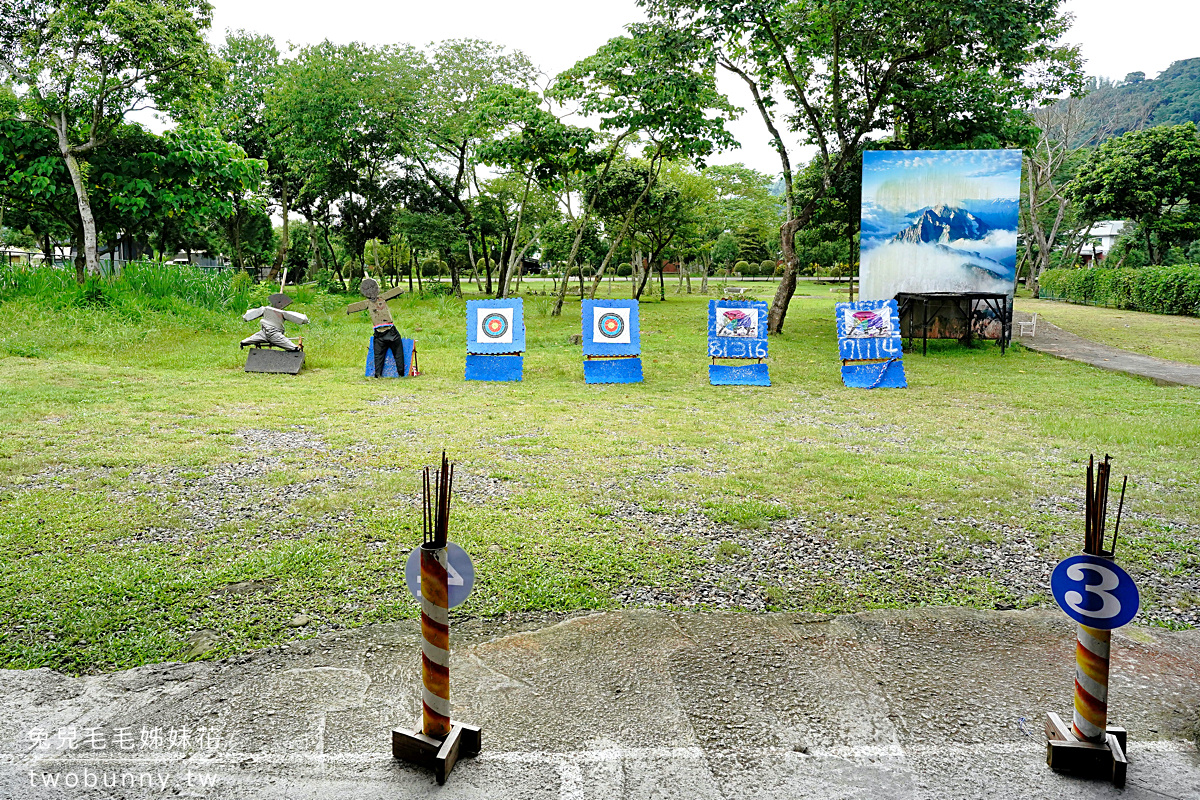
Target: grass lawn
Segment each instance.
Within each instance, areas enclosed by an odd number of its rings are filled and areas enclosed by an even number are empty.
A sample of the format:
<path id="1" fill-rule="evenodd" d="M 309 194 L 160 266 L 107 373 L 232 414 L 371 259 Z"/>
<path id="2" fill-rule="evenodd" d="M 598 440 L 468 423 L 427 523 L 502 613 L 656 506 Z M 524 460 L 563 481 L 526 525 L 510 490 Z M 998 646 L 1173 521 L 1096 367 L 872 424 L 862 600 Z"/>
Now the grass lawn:
<path id="1" fill-rule="evenodd" d="M 89 672 L 186 657 L 200 635 L 214 644 L 202 657 L 226 655 L 331 629 L 414 616 L 417 608 L 403 585 L 403 559 L 419 541 L 418 470 L 446 449 L 459 466 L 451 536 L 474 557 L 478 584 L 460 613 L 565 612 L 642 602 L 704 608 L 713 596 L 734 607 L 835 611 L 939 603 L 1007 608 L 1048 602 L 1040 571 L 1082 545 L 1082 464 L 1090 453 L 1115 455 L 1117 475 L 1131 476 L 1118 556 L 1142 583 L 1144 606 L 1167 624 L 1200 602 L 1200 390 L 1166 387 L 1013 348 L 930 342 L 929 356 L 906 355 L 908 390 L 851 391 L 840 384 L 832 310 L 837 295 L 794 300 L 783 336 L 771 340 L 771 388 L 713 387 L 707 383 L 706 297 L 674 295 L 669 283 L 667 301 L 641 304 L 645 384 L 587 387 L 582 378 L 578 298 L 552 319 L 550 297 L 525 298 L 528 350 L 521 384 L 465 383 L 464 301 L 451 298 L 391 301 L 399 328 L 417 339 L 422 377 L 382 382 L 363 378 L 369 324 L 340 310 L 355 297 L 303 294 L 307 364 L 297 377 L 245 374 L 237 341 L 257 328 L 231 312 L 143 313 L 8 301 L 0 313 L 0 666 Z M 841 555 L 816 567 L 801 557 L 819 546 Z M 1055 305 L 1047 318 L 1062 314 L 1132 314 Z M 751 293 L 767 299 L 775 284 L 750 283 Z M 764 578 L 760 563 L 783 565 Z"/>
<path id="2" fill-rule="evenodd" d="M 1018 297 L 1015 304 L 1017 310 L 1033 313 L 1068 331 L 1087 339 L 1141 354 L 1200 365 L 1200 318 L 1163 315 Z"/>

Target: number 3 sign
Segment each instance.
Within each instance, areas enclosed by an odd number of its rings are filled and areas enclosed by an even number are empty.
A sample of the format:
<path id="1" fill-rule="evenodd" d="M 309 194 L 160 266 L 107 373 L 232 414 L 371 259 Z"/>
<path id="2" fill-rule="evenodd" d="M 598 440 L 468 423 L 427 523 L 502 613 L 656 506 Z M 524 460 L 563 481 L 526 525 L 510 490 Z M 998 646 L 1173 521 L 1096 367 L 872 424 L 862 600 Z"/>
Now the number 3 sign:
<path id="1" fill-rule="evenodd" d="M 1051 589 L 1056 601 L 1068 616 L 1080 624 L 1102 630 L 1119 628 L 1132 620 L 1139 608 L 1139 594 L 1133 579 L 1111 560 L 1093 555 L 1077 555 L 1064 560 L 1057 565 L 1051 576 Z"/>
<path id="2" fill-rule="evenodd" d="M 448 608 L 455 608 L 466 600 L 472 589 L 475 575 L 473 565 L 467 553 L 458 545 L 452 542 L 447 544 L 448 580 Z M 417 600 L 421 600 L 420 589 L 420 546 L 411 552 L 406 564 L 405 571 L 406 582 L 410 591 Z"/>

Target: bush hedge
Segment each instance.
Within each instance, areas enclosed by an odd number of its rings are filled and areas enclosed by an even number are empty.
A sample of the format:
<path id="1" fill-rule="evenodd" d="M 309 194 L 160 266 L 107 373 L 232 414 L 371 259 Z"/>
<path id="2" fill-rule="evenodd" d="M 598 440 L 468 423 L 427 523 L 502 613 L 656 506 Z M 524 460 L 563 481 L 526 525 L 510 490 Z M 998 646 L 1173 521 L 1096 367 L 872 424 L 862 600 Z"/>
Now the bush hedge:
<path id="1" fill-rule="evenodd" d="M 1046 270 L 1039 279 L 1039 296 L 1043 298 L 1162 314 L 1200 316 L 1200 264 L 1132 268 L 1083 268 Z"/>

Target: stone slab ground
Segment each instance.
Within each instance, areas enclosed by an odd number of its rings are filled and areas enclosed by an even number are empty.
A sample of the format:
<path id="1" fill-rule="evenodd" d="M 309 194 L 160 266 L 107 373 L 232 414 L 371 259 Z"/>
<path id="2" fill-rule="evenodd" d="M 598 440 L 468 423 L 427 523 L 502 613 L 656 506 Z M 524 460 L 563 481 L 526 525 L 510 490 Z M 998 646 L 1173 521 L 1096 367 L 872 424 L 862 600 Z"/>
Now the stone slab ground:
<path id="1" fill-rule="evenodd" d="M 465 620 L 453 630 L 452 698 L 455 718 L 483 726 L 483 753 L 460 762 L 444 788 L 428 774 L 391 759 L 389 730 L 419 719 L 418 628 L 411 622 L 336 632 L 220 662 L 172 663 L 77 679 L 46 670 L 0 672 L 0 796 L 4 798 L 199 797 L 227 799 L 382 798 L 689 798 L 1108 798 L 1200 798 L 1200 629 L 1177 632 L 1131 626 L 1115 634 L 1110 722 L 1129 728 L 1129 786 L 1122 792 L 1107 784 L 1054 775 L 1045 765 L 1044 714 L 1071 710 L 1074 630 L 1061 613 L 1045 611 L 994 612 L 941 608 L 834 616 L 633 610 L 561 619 Z"/>

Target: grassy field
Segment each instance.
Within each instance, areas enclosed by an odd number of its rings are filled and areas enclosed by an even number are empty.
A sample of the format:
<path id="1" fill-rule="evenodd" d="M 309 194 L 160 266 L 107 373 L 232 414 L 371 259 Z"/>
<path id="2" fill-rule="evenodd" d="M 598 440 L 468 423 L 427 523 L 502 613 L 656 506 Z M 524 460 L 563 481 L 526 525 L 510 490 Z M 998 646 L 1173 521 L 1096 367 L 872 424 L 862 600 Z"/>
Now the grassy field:
<path id="1" fill-rule="evenodd" d="M 712 387 L 707 383 L 706 297 L 673 295 L 642 305 L 644 385 L 586 386 L 582 378 L 578 299 L 553 319 L 550 297 L 525 297 L 528 348 L 522 384 L 465 383 L 464 301 L 451 298 L 391 301 L 399 328 L 418 340 L 421 378 L 379 382 L 363 378 L 368 323 L 341 310 L 352 298 L 299 293 L 308 364 L 298 377 L 244 374 L 237 342 L 256 328 L 231 312 L 126 311 L 9 300 L 0 312 L 0 666 L 88 672 L 185 657 L 226 655 L 326 630 L 414 616 L 417 608 L 403 585 L 403 559 L 420 540 L 416 476 L 445 449 L 460 466 L 451 537 L 472 553 L 479 581 L 461 613 L 483 615 L 610 608 L 644 597 L 681 604 L 714 563 L 747 564 L 776 547 L 796 524 L 845 551 L 868 554 L 893 571 L 789 570 L 744 589 L 770 608 L 839 611 L 936 603 L 1005 607 L 1045 603 L 1046 591 L 1005 589 L 1005 547 L 1027 542 L 1034 562 L 1051 565 L 1082 542 L 1082 464 L 1090 453 L 1112 453 L 1131 483 L 1121 543 L 1123 562 L 1146 580 L 1146 608 L 1200 606 L 1200 593 L 1165 589 L 1200 566 L 1200 390 L 1165 387 L 1024 351 L 931 342 L 929 356 L 906 355 L 909 390 L 847 390 L 840 383 L 830 296 L 795 300 L 783 336 L 771 341 L 772 388 Z M 980 577 L 960 582 L 948 570 L 961 561 Z M 765 298 L 774 286 L 760 283 L 750 288 Z M 708 525 L 709 540 L 686 533 Z"/>
<path id="2" fill-rule="evenodd" d="M 1026 298 L 1020 298 L 1014 303 L 1017 310 L 1033 313 L 1066 330 L 1090 340 L 1151 356 L 1200 365 L 1200 318 L 1163 315 Z"/>

